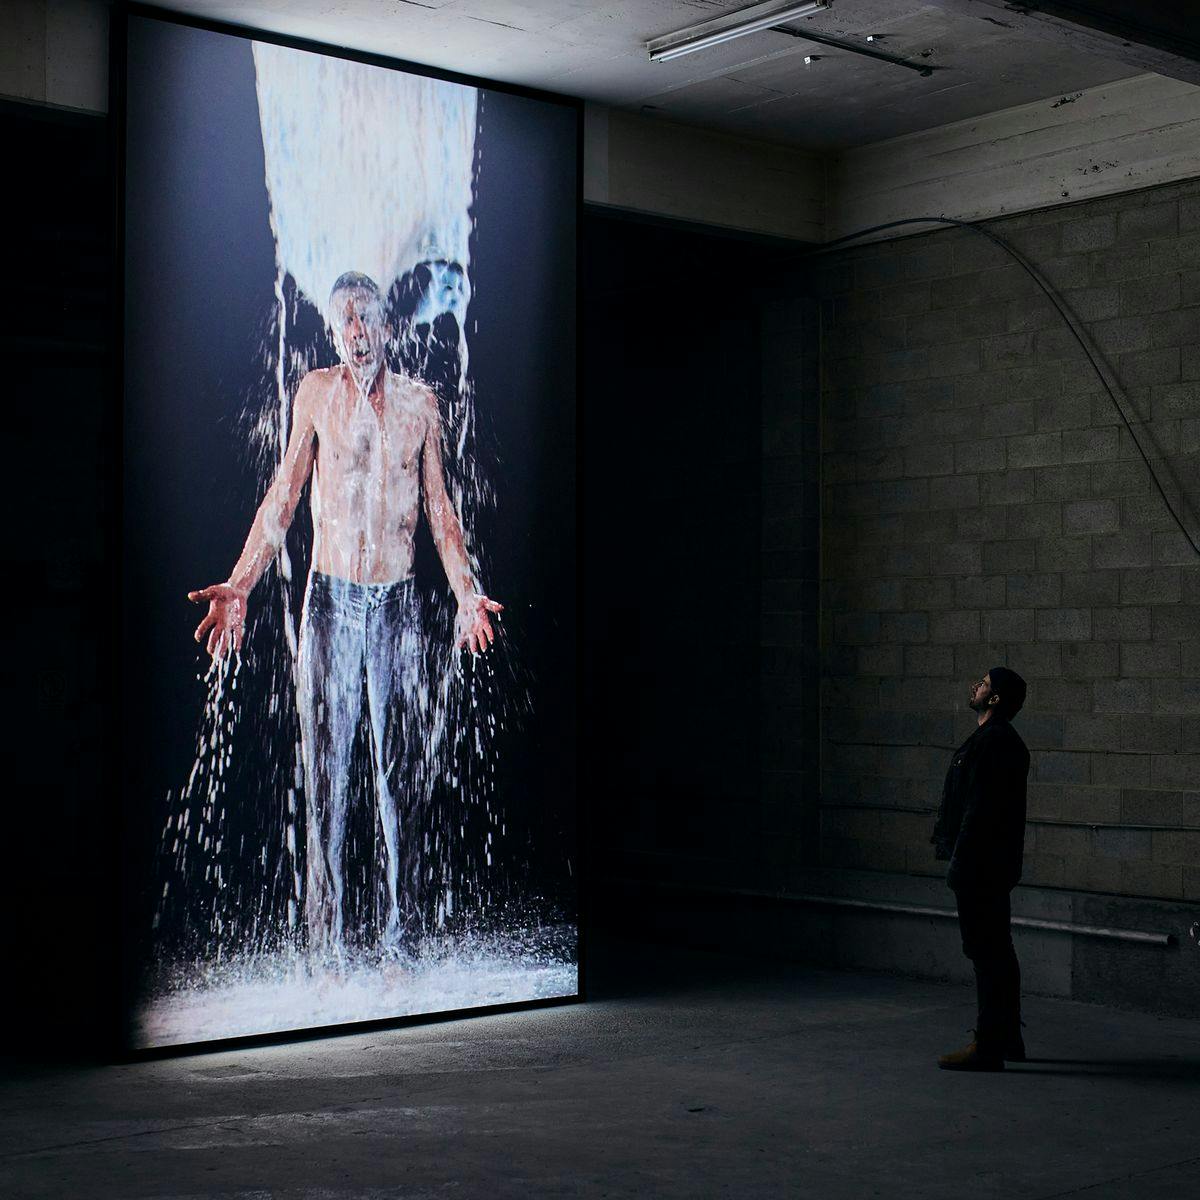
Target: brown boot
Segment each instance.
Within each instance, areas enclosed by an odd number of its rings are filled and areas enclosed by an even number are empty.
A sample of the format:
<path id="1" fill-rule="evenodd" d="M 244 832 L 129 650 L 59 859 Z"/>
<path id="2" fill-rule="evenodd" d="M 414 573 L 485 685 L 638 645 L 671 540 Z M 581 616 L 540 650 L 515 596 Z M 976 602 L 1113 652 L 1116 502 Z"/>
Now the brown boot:
<path id="1" fill-rule="evenodd" d="M 940 1069 L 964 1071 L 1004 1071 L 1004 1058 L 994 1054 L 981 1052 L 977 1043 L 973 1041 L 964 1049 L 939 1057 L 938 1064 Z"/>

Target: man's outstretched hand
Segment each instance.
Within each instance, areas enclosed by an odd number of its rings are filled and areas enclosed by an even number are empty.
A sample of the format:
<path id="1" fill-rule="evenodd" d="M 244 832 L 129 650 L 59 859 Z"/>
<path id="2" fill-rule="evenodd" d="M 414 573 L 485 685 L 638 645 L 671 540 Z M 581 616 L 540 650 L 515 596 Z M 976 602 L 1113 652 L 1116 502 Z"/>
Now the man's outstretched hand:
<path id="1" fill-rule="evenodd" d="M 196 603 L 209 602 L 208 612 L 195 630 L 194 639 L 200 643 L 207 633 L 206 649 L 213 659 L 223 658 L 231 651 L 240 652 L 244 634 L 247 595 L 227 582 L 210 586 L 188 593 L 188 599 Z"/>
<path id="2" fill-rule="evenodd" d="M 456 625 L 456 646 L 469 648 L 472 654 L 486 651 L 495 642 L 495 636 L 488 614 L 502 612 L 504 605 L 481 594 L 475 593 L 460 604 Z"/>

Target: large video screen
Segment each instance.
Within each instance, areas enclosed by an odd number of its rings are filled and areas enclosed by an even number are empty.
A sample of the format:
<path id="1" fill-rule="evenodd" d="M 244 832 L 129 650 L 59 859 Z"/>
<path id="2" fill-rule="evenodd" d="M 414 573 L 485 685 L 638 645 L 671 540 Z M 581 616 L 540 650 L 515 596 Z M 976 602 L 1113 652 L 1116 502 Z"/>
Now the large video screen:
<path id="1" fill-rule="evenodd" d="M 575 289 L 578 111 L 575 105 L 227 31 L 134 14 L 126 21 L 123 203 L 125 259 L 121 723 L 126 831 L 129 1044 L 147 1049 L 572 996 L 578 993 L 576 854 Z"/>

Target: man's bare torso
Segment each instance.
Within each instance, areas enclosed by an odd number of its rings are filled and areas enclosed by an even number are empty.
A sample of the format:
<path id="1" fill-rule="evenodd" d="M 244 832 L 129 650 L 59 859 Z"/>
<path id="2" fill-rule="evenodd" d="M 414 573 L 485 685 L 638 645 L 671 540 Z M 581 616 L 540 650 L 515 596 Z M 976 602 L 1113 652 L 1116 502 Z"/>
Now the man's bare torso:
<path id="1" fill-rule="evenodd" d="M 384 369 L 368 400 L 360 393 L 345 365 L 311 372 L 304 382 L 313 389 L 313 422 L 316 438 L 311 498 L 314 533 L 313 566 L 317 571 L 357 582 L 387 582 L 408 578 L 413 568 L 413 540 L 421 498 L 421 457 L 430 423 L 429 410 L 433 395 L 420 384 Z"/>

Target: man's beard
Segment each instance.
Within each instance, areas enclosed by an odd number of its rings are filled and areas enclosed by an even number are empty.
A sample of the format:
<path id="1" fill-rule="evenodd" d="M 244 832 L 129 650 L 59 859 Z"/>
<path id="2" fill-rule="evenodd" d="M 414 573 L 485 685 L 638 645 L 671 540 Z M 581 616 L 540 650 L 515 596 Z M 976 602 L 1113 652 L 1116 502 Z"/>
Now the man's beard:
<path id="1" fill-rule="evenodd" d="M 973 696 L 968 702 L 968 706 L 972 711 L 979 712 L 985 711 L 989 706 L 990 697 L 986 697 L 978 700 Z"/>
<path id="2" fill-rule="evenodd" d="M 342 358 L 350 370 L 353 378 L 358 389 L 363 395 L 367 394 L 379 373 L 382 362 L 382 354 L 372 351 L 361 358 L 348 347 L 342 347 Z"/>

